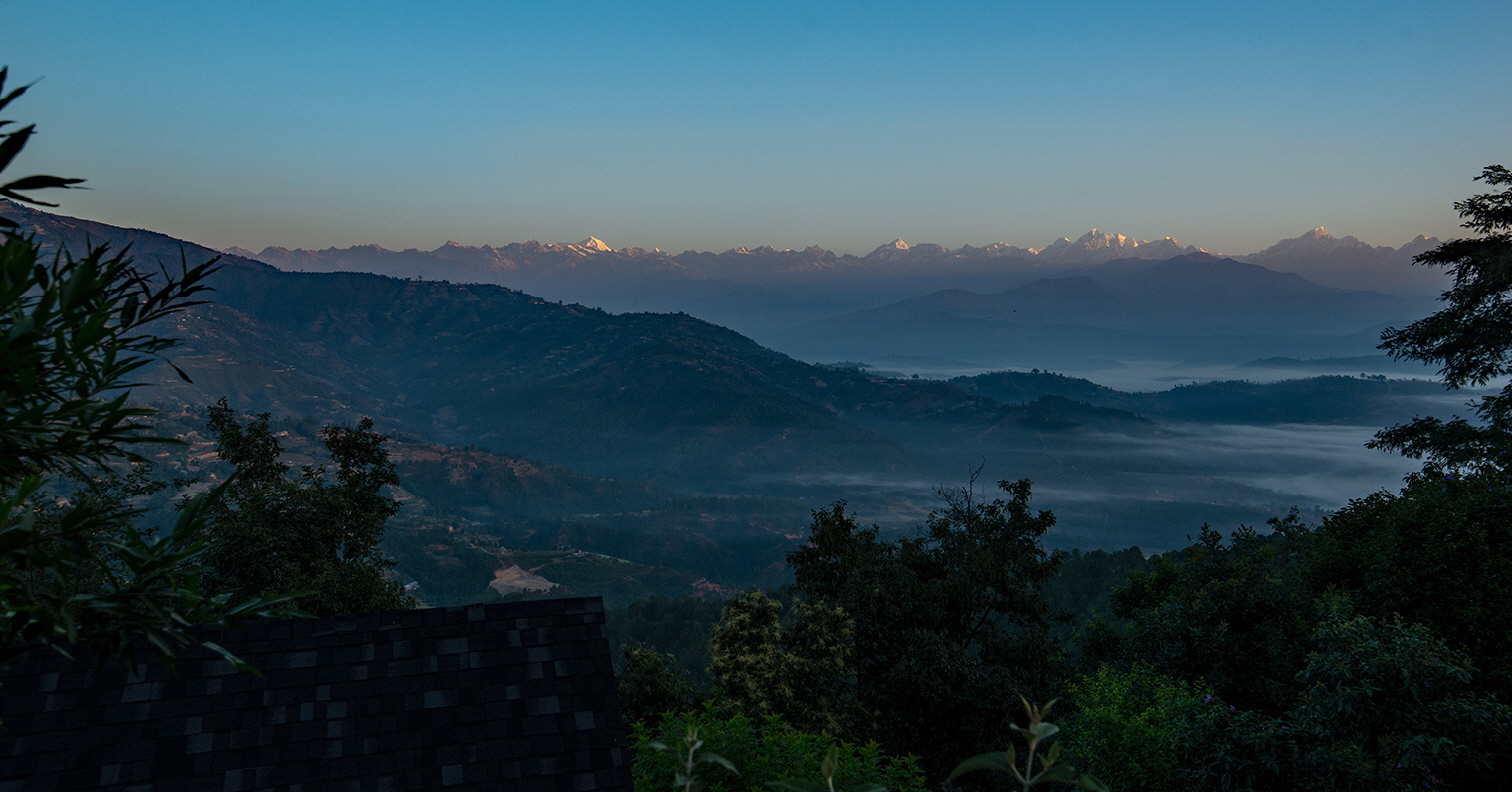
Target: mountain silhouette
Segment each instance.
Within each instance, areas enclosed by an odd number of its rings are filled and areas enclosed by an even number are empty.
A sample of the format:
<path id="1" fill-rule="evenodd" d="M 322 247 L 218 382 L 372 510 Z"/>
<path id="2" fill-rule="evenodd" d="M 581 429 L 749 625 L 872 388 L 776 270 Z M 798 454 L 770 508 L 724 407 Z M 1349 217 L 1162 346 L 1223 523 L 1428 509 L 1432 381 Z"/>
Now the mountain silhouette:
<path id="1" fill-rule="evenodd" d="M 894 422 L 929 422 L 999 430 L 1019 424 L 1074 428 L 1077 405 L 1054 405 L 1052 422 L 1035 406 L 1007 406 L 943 382 L 901 380 L 803 363 L 730 330 L 684 314 L 611 313 L 577 304 L 563 304 L 499 286 L 400 279 L 356 272 L 289 272 L 243 258 L 226 255 L 212 282 L 214 303 L 173 316 L 162 330 L 186 341 L 172 358 L 195 378 L 192 384 L 175 381 L 165 367 L 155 373 L 162 390 L 147 398 L 204 404 L 226 395 L 241 409 L 347 420 L 362 413 L 380 417 L 394 430 L 453 445 L 479 444 L 603 475 L 683 482 L 730 481 L 761 473 L 907 468 L 917 454 L 869 426 Z M 198 261 L 214 252 L 160 234 L 126 229 L 9 206 L 4 211 L 22 222 L 24 230 L 77 251 L 86 242 L 131 247 L 140 263 Z M 1082 406 L 1089 420 L 1139 422 L 1134 416 Z"/>

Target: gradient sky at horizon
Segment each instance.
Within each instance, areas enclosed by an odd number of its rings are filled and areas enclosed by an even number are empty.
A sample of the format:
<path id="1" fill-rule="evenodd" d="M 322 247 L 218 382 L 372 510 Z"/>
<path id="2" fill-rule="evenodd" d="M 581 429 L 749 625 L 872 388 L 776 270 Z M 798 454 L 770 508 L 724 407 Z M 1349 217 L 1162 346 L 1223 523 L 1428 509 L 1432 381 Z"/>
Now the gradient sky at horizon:
<path id="1" fill-rule="evenodd" d="M 1471 180 L 1485 165 L 1512 160 L 1512 2 L 1227 3 L 1165 2 L 714 3 L 292 2 L 229 3 L 79 0 L 0 0 L 0 64 L 10 65 L 13 85 L 43 78 L 5 117 L 38 124 L 38 135 L 11 171 L 88 177 L 91 192 L 57 193 L 62 213 L 161 232 L 215 247 L 436 247 L 443 243 L 569 242 L 592 234 L 614 245 L 709 250 L 765 244 L 863 253 L 894 238 L 952 246 L 1001 242 L 1035 247 L 1094 228 L 1145 238 L 1169 236 L 1223 253 L 1249 253 L 1318 225 L 1379 245 L 1460 233 L 1451 204 L 1478 190 Z"/>

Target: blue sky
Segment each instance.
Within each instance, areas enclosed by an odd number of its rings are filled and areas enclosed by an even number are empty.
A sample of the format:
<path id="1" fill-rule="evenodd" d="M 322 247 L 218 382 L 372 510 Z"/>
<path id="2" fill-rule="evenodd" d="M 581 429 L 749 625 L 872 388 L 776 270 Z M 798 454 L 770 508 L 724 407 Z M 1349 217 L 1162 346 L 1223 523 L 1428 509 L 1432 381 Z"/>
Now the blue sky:
<path id="1" fill-rule="evenodd" d="M 1318 225 L 1377 244 L 1401 245 L 1417 233 L 1445 236 L 1459 231 L 1450 203 L 1471 194 L 1482 165 L 1512 162 L 1512 2 L 1335 3 L 983 2 L 844 3 L 164 2 L 0 0 L 0 58 L 17 81 L 42 80 L 7 116 L 38 125 L 39 135 L 13 170 L 88 178 L 93 191 L 61 195 L 67 214 L 167 233 L 216 247 L 383 245 L 390 248 L 602 238 L 612 245 L 720 250 L 739 245 L 808 246 L 862 253 L 895 237 L 953 246 L 1000 241 L 1035 247 L 1094 228 L 1141 237 L 1169 236 L 1224 252 L 1245 254 Z"/>

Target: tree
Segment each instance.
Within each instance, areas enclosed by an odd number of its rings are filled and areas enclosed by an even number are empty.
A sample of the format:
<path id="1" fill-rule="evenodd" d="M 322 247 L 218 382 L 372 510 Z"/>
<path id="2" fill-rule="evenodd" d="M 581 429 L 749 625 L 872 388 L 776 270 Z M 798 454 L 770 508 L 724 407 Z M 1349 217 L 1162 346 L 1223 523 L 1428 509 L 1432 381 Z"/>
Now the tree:
<path id="1" fill-rule="evenodd" d="M 685 594 L 673 599 L 653 596 L 635 601 L 622 608 L 606 609 L 607 629 L 611 647 L 625 647 L 635 643 L 672 657 L 668 662 L 680 673 L 686 674 L 695 692 L 706 696 L 710 685 L 707 670 L 709 663 L 708 642 L 713 627 L 719 620 L 725 603 L 719 601 L 705 601 Z"/>
<path id="2" fill-rule="evenodd" d="M 1310 651 L 1296 677 L 1298 695 L 1288 710 L 1276 716 L 1234 708 L 1217 697 L 1209 696 L 1172 730 L 1184 753 L 1180 774 L 1204 789 L 1408 790 L 1428 788 L 1473 789 L 1501 788 L 1508 759 L 1507 738 L 1512 727 L 1512 709 L 1478 690 L 1470 659 L 1436 639 L 1423 626 L 1351 615 L 1347 597 L 1330 597 L 1309 641 Z"/>
<path id="3" fill-rule="evenodd" d="M 1195 544 L 1168 558 L 1157 559 L 1150 571 L 1135 571 L 1124 586 L 1115 589 L 1111 599 L 1115 616 L 1131 620 L 1117 655 L 1125 665 L 1144 664 L 1159 674 L 1188 683 L 1204 682 L 1232 704 L 1273 714 L 1283 711 L 1295 697 L 1294 677 L 1305 661 L 1308 636 L 1316 622 L 1315 593 L 1307 585 L 1301 561 L 1313 533 L 1294 516 L 1272 520 L 1270 535 L 1242 526 L 1225 543 L 1223 535 L 1204 524 Z"/>
<path id="4" fill-rule="evenodd" d="M 792 700 L 790 663 L 784 650 L 779 615 L 782 605 L 759 591 L 746 591 L 727 602 L 719 623 L 715 625 L 709 641 L 711 662 L 709 672 L 714 682 L 714 698 L 736 712 L 759 718 L 790 707 Z"/>
<path id="5" fill-rule="evenodd" d="M 47 261 L 34 238 L 14 232 L 15 223 L 0 218 L 0 471 L 0 665 L 18 660 L 37 646 L 79 645 L 103 658 L 118 652 L 135 664 L 134 642 L 145 638 L 169 666 L 176 648 L 200 642 L 187 628 L 196 623 L 288 614 L 277 597 L 231 602 L 229 597 L 208 597 L 200 591 L 198 562 L 205 548 L 198 536 L 200 518 L 221 493 L 217 489 L 186 502 L 172 531 L 156 537 L 134 527 L 135 512 L 120 499 L 86 497 L 64 507 L 46 496 L 49 477 L 94 467 L 109 474 L 109 463 L 141 459 L 127 444 L 176 441 L 154 435 L 149 420 L 155 411 L 129 405 L 130 376 L 178 342 L 146 331 L 146 324 L 199 303 L 215 261 L 173 272 L 144 273 L 123 250 L 113 254 L 103 245 L 91 249 L 80 259 L 62 250 Z M 0 196 L 50 206 L 25 194 L 41 188 L 69 188 L 83 180 L 36 175 L 0 184 Z M 0 172 L 11 165 L 35 130 L 30 125 L 0 136 Z M 22 95 L 27 86 L 3 93 L 8 70 L 0 67 L 0 110 Z M 241 667 L 241 662 L 221 647 L 206 643 Z"/>
<path id="6" fill-rule="evenodd" d="M 878 528 L 861 529 L 840 503 L 815 513 L 808 546 L 788 555 L 799 593 L 811 604 L 840 609 L 854 627 L 845 689 L 847 699 L 864 704 L 851 710 L 847 738 L 880 741 L 890 752 L 919 754 L 927 769 L 941 777 L 966 753 L 999 739 L 1008 714 L 1006 705 L 1022 696 L 1038 697 L 1057 684 L 1063 660 L 1050 633 L 1051 610 L 1041 593 L 1060 563 L 1039 542 L 1055 521 L 1052 513 L 1030 509 L 1030 481 L 998 482 L 1009 500 L 979 501 L 972 484 L 955 492 L 942 492 L 944 507 L 931 514 L 919 535 L 894 542 L 881 542 Z"/>
<path id="7" fill-rule="evenodd" d="M 142 272 L 124 250 L 112 254 L 106 245 L 95 247 L 79 260 L 62 251 L 46 262 L 33 239 L 14 234 L 15 222 L 0 217 L 4 243 L 0 253 L 0 311 L 5 323 L 0 349 L 0 482 L 11 488 L 29 473 L 49 473 L 137 457 L 125 444 L 166 441 L 151 435 L 151 426 L 143 421 L 156 411 L 128 405 L 130 377 L 178 342 L 146 331 L 147 324 L 205 301 L 196 297 L 207 290 L 206 278 L 215 271 L 215 260 L 171 274 Z M 76 185 L 84 180 L 35 175 L 0 185 L 0 196 L 41 205 L 56 206 L 24 195 L 23 191 Z M 33 133 L 34 124 L 0 136 L 0 172 L 8 167 Z M 26 91 L 25 85 L 0 97 L 0 111 Z M 8 70 L 0 67 L 0 95 Z"/>
<path id="8" fill-rule="evenodd" d="M 1482 687 L 1512 696 L 1512 531 L 1512 514 L 1505 477 L 1486 472 L 1463 475 L 1413 475 L 1399 493 L 1378 493 L 1352 501 L 1317 529 L 1307 560 L 1312 587 L 1318 594 L 1329 587 L 1348 592 L 1358 612 L 1380 619 L 1400 618 L 1423 625 L 1458 650 L 1466 652 L 1479 671 Z"/>
<path id="9" fill-rule="evenodd" d="M 320 433 L 336 474 L 332 482 L 325 466 L 306 465 L 297 480 L 289 477 L 289 465 L 280 461 L 281 445 L 269 427 L 269 414 L 263 413 L 244 425 L 223 398 L 208 410 L 208 427 L 218 440 L 217 455 L 237 469 L 222 498 L 210 508 L 204 533 L 209 542 L 207 588 L 240 597 L 259 597 L 281 592 L 301 592 L 294 604 L 316 616 L 409 608 L 414 603 L 388 575 L 395 563 L 385 558 L 380 546 L 387 519 L 399 511 L 400 502 L 382 493 L 383 486 L 397 486 L 400 482 L 383 444 L 389 438 L 374 431 L 371 419 L 363 418 L 356 429 L 326 425 Z"/>
<path id="10" fill-rule="evenodd" d="M 1476 689 L 1474 670 L 1467 655 L 1452 649 L 1421 625 L 1349 615 L 1345 608 L 1332 608 L 1313 635 L 1314 649 L 1297 680 L 1303 693 L 1287 719 L 1316 737 L 1305 744 L 1313 755 L 1303 759 L 1319 775 L 1330 772 L 1347 781 L 1334 786 L 1359 789 L 1420 788 L 1438 779 L 1462 788 L 1485 789 L 1500 783 L 1508 756 L 1507 737 L 1512 735 L 1512 709 Z"/>
<path id="11" fill-rule="evenodd" d="M 1139 666 L 1124 671 L 1105 665 L 1092 674 L 1078 675 L 1066 689 L 1076 712 L 1064 724 L 1071 741 L 1062 749 L 1067 760 L 1083 767 L 1115 789 L 1149 789 L 1176 792 L 1193 788 L 1180 778 L 1182 746 L 1177 734 L 1207 692 L 1201 685 L 1179 682 Z"/>
<path id="12" fill-rule="evenodd" d="M 640 644 L 626 645 L 623 652 L 624 669 L 618 674 L 617 685 L 621 713 L 626 724 L 642 723 L 649 727 L 655 727 L 666 714 L 681 714 L 691 710 L 693 703 L 692 686 L 687 674 L 678 668 L 674 657 L 670 654 L 663 654 Z"/>
<path id="13" fill-rule="evenodd" d="M 1413 259 L 1418 264 L 1450 267 L 1454 276 L 1453 286 L 1441 296 L 1447 307 L 1402 329 L 1389 328 L 1379 346 L 1395 357 L 1441 364 L 1440 373 L 1448 387 L 1481 386 L 1512 373 L 1512 188 L 1481 194 L 1455 204 L 1464 227 L 1478 232 L 1481 237 L 1451 240 Z M 1499 392 L 1472 403 L 1480 424 L 1458 417 L 1446 422 L 1436 418 L 1421 418 L 1379 432 L 1371 447 L 1398 450 L 1412 458 L 1426 458 L 1430 467 L 1446 469 L 1489 467 L 1505 472 L 1512 447 L 1512 387 L 1510 383 Z M 1512 185 L 1512 172 L 1500 165 L 1487 166 L 1476 180 L 1491 186 Z"/>
<path id="14" fill-rule="evenodd" d="M 728 601 L 709 641 L 710 661 L 709 673 L 714 681 L 713 699 L 724 708 L 756 718 L 776 715 L 795 729 L 842 734 L 854 720 L 854 702 L 848 689 L 854 628 L 842 608 L 819 603 L 797 602 L 794 622 L 785 629 L 778 616 L 784 605 L 754 589 Z"/>

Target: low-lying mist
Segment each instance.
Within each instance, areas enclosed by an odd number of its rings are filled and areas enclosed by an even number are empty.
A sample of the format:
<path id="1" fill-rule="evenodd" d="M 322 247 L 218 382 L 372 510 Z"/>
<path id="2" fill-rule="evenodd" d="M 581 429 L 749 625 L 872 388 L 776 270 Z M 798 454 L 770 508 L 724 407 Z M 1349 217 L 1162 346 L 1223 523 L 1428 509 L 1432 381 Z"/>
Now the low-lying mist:
<path id="1" fill-rule="evenodd" d="M 974 432 L 938 425 L 896 424 L 870 427 L 918 451 L 915 471 L 846 472 L 795 476 L 765 475 L 748 483 L 759 491 L 802 498 L 815 506 L 845 499 L 860 521 L 899 531 L 911 530 L 940 502 L 936 491 L 962 488 L 977 466 L 979 495 L 993 497 L 997 481 L 1029 478 L 1035 482 L 1035 507 L 1054 511 L 1059 521 L 1048 542 L 1053 546 L 1114 549 L 1137 545 L 1148 551 L 1179 548 L 1204 522 L 1226 532 L 1244 524 L 1263 528 L 1265 521 L 1297 509 L 1307 520 L 1320 520 L 1352 499 L 1399 488 L 1404 477 L 1421 466 L 1416 460 L 1364 447 L 1380 426 L 1281 423 L 1266 425 L 1137 422 L 1123 432 L 1078 428 L 1039 432 Z M 1456 395 L 1435 398 L 1450 408 L 1463 400 Z"/>

